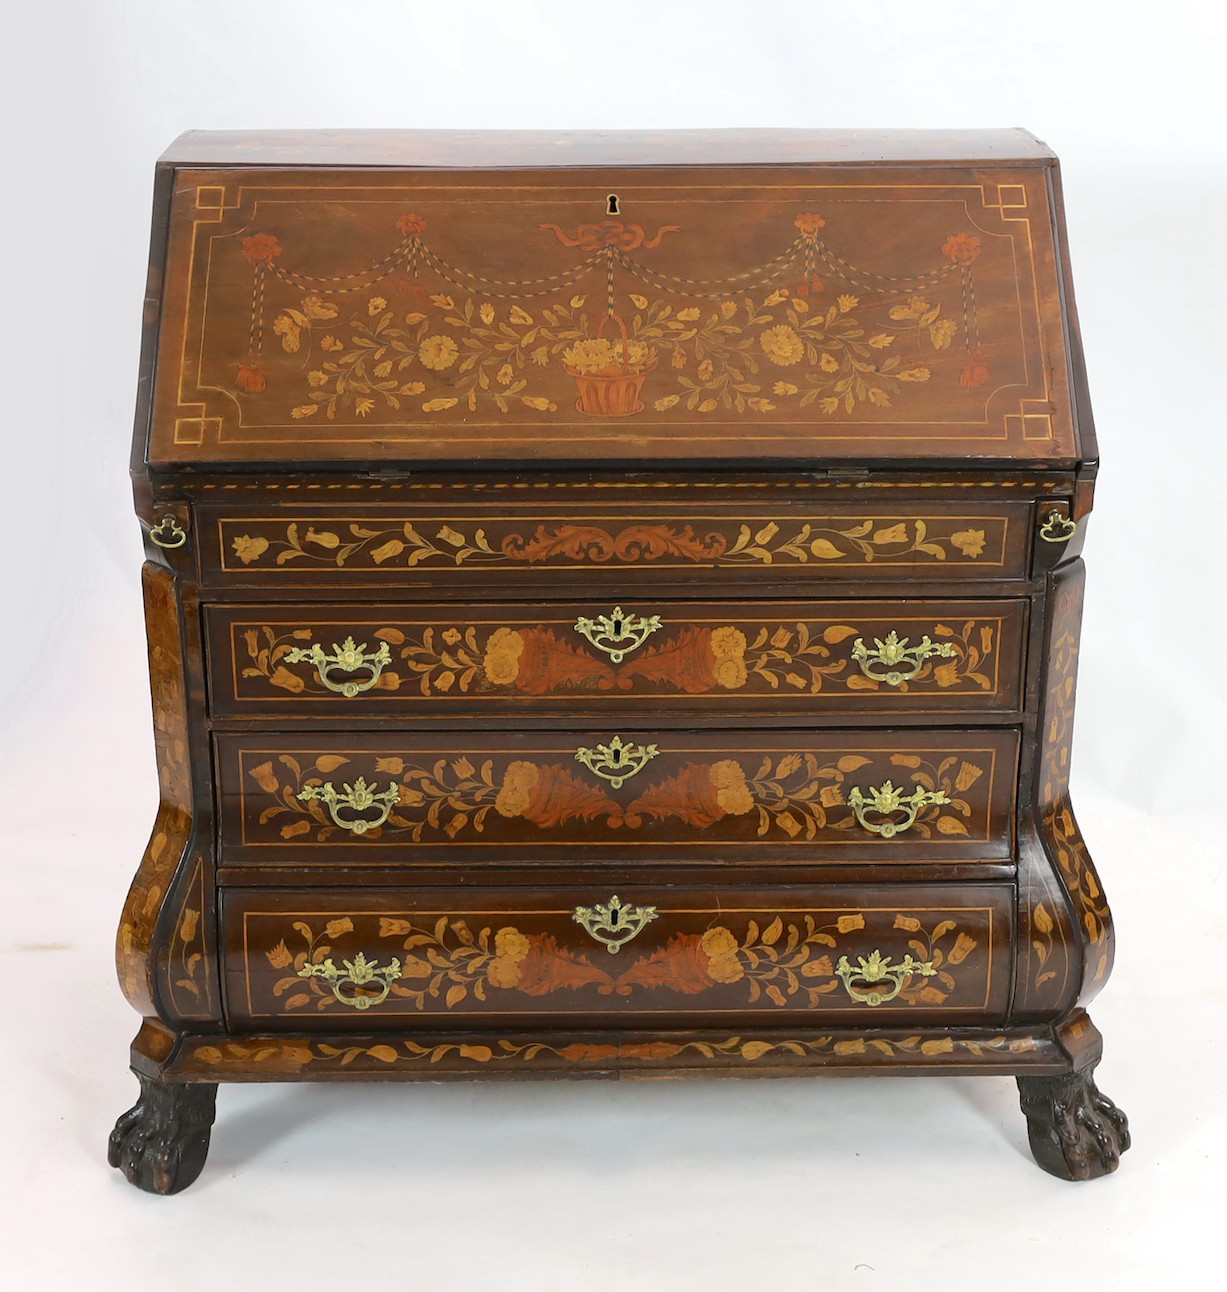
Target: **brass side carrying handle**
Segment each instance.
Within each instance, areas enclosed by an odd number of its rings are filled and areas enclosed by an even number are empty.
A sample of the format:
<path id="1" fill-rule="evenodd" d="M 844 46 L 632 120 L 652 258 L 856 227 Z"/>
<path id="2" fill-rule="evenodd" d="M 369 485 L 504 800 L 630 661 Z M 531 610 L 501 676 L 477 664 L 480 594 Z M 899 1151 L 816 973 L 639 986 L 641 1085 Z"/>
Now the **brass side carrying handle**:
<path id="1" fill-rule="evenodd" d="M 375 687 L 385 666 L 392 661 L 387 642 L 381 642 L 377 651 L 368 653 L 366 643 L 359 646 L 350 635 L 342 644 L 334 644 L 330 655 L 319 644 L 291 649 L 285 658 L 288 663 L 310 662 L 315 665 L 320 681 L 326 688 L 347 698 L 352 698 Z M 368 669 L 370 676 L 364 680 L 335 681 L 329 676 L 333 670 L 350 673 Z"/>
<path id="2" fill-rule="evenodd" d="M 149 537 L 154 544 L 163 549 L 172 550 L 182 547 L 187 542 L 187 533 L 173 514 L 167 514 L 155 525 L 150 528 Z"/>
<path id="3" fill-rule="evenodd" d="M 642 617 L 634 614 L 627 615 L 618 605 L 610 615 L 598 615 L 595 620 L 580 616 L 573 628 L 583 636 L 595 647 L 608 655 L 613 664 L 620 664 L 626 656 L 641 646 L 649 636 L 663 625 L 659 616 Z"/>
<path id="4" fill-rule="evenodd" d="M 884 640 L 874 638 L 874 648 L 866 647 L 862 638 L 857 637 L 852 650 L 852 657 L 866 677 L 895 686 L 916 676 L 929 657 L 953 657 L 956 653 L 954 647 L 946 643 L 934 643 L 926 634 L 916 646 L 910 646 L 908 637 L 900 638 L 896 630 L 892 630 Z M 877 664 L 889 669 L 884 673 L 876 670 Z"/>
<path id="5" fill-rule="evenodd" d="M 331 957 L 318 964 L 307 964 L 297 972 L 300 978 L 320 977 L 328 982 L 336 999 L 342 1004 L 363 1011 L 383 1002 L 388 996 L 392 983 L 401 977 L 401 966 L 398 958 L 393 958 L 389 965 L 381 968 L 376 960 L 368 960 L 360 950 L 354 959 L 342 961 L 343 969 L 337 969 Z"/>
<path id="6" fill-rule="evenodd" d="M 909 953 L 897 966 L 891 963 L 892 958 L 875 949 L 868 958 L 858 957 L 856 968 L 849 964 L 848 956 L 841 956 L 836 967 L 836 973 L 850 996 L 858 1003 L 876 1007 L 893 1000 L 899 993 L 907 979 L 913 975 L 932 977 L 938 972 L 933 962 L 916 962 Z"/>
<path id="7" fill-rule="evenodd" d="M 1070 540 L 1077 529 L 1077 523 L 1071 518 L 1054 509 L 1048 513 L 1039 530 L 1040 538 L 1050 543 L 1064 543 Z"/>
<path id="8" fill-rule="evenodd" d="M 597 904 L 591 908 L 580 906 L 574 909 L 573 919 L 598 941 L 602 943 L 611 954 L 616 954 L 622 946 L 638 935 L 646 925 L 658 917 L 657 908 L 653 906 L 639 907 L 629 903 L 624 903 L 614 894 L 606 905 Z"/>
<path id="9" fill-rule="evenodd" d="M 926 806 L 950 804 L 950 800 L 944 792 L 918 789 L 907 797 L 888 780 L 879 787 L 864 791 L 855 786 L 848 795 L 848 802 L 863 828 L 888 840 L 907 830 L 913 825 L 920 810 Z M 866 819 L 869 812 L 882 819 L 873 821 Z M 900 813 L 904 814 L 902 820 L 895 819 Z"/>
<path id="10" fill-rule="evenodd" d="M 606 744 L 601 744 L 592 748 L 580 747 L 575 754 L 575 758 L 594 774 L 608 781 L 614 789 L 620 788 L 625 781 L 638 773 L 653 758 L 659 754 L 658 746 L 654 744 L 643 746 L 630 741 L 623 741 L 620 736 L 615 736 Z"/>
<path id="11" fill-rule="evenodd" d="M 341 828 L 360 836 L 384 824 L 393 809 L 400 800 L 400 787 L 393 782 L 386 790 L 377 791 L 374 784 L 369 784 L 360 776 L 352 785 L 347 784 L 338 792 L 330 781 L 318 786 L 307 785 L 296 797 L 301 801 L 319 800 L 325 804 L 334 823 Z M 346 809 L 351 813 L 367 812 L 373 808 L 379 809 L 377 817 L 341 816 L 341 810 Z"/>

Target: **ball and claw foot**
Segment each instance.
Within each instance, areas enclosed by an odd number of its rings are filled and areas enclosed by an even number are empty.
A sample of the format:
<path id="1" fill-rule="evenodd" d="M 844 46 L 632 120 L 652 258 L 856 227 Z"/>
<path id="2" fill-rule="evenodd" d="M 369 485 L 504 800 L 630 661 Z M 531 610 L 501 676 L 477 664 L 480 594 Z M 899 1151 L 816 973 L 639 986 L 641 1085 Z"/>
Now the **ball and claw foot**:
<path id="1" fill-rule="evenodd" d="M 1131 1146 L 1127 1118 L 1094 1084 L 1092 1067 L 1081 1072 L 1055 1077 L 1017 1077 L 1021 1106 L 1028 1122 L 1030 1146 L 1037 1163 L 1053 1176 L 1072 1181 L 1094 1179 L 1116 1171 L 1121 1154 Z"/>
<path id="2" fill-rule="evenodd" d="M 206 1159 L 215 1112 L 217 1084 L 180 1084 L 157 1082 L 137 1073 L 142 1090 L 135 1106 L 120 1117 L 109 1138 L 108 1164 L 121 1170 L 130 1183 L 145 1191 L 165 1195 L 177 1193 L 192 1184 L 201 1173 Z"/>

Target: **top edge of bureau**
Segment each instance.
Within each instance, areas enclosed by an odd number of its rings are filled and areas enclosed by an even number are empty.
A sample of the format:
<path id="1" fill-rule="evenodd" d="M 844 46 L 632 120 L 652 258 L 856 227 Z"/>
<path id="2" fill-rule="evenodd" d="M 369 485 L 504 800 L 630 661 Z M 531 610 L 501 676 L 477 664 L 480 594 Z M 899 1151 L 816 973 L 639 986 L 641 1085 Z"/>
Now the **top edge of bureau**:
<path id="1" fill-rule="evenodd" d="M 729 129 L 653 130 L 518 131 L 379 129 L 276 131 L 190 130 L 175 140 L 158 160 L 161 167 L 249 166 L 482 169 L 675 166 L 905 165 L 927 162 L 1052 165 L 1057 158 L 1047 145 L 1023 128 L 968 130 Z"/>

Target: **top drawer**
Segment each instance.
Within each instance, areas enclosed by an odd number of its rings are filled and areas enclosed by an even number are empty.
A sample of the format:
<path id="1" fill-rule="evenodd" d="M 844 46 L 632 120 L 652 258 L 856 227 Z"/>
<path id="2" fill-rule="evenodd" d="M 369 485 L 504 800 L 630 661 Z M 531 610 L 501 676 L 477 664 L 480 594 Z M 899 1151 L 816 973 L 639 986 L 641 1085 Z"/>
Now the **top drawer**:
<path id="1" fill-rule="evenodd" d="M 799 587 L 836 581 L 913 581 L 1013 580 L 1027 577 L 1033 510 L 1030 502 L 902 503 L 892 507 L 877 499 L 840 505 L 742 500 L 745 506 L 682 502 L 631 507 L 503 504 L 494 495 L 486 505 L 424 506 L 202 507 L 200 517 L 202 580 L 207 584 L 249 584 L 263 587 L 343 586 L 494 586 L 504 592 L 576 583 L 617 593 L 632 584 L 692 586 L 697 578 L 707 590 L 772 584 Z"/>

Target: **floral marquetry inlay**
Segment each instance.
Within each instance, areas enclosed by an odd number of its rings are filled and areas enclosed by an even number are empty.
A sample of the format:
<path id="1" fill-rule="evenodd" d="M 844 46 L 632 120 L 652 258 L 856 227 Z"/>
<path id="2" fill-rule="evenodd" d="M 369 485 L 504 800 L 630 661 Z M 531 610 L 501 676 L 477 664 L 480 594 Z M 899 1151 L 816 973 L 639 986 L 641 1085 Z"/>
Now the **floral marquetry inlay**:
<path id="1" fill-rule="evenodd" d="M 505 1038 L 423 1042 L 332 1043 L 305 1038 L 287 1040 L 269 1036 L 217 1044 L 191 1039 L 185 1048 L 186 1066 L 206 1076 L 254 1070 L 285 1074 L 301 1073 L 315 1065 L 375 1073 L 399 1066 L 424 1069 L 427 1076 L 441 1068 L 478 1073 L 481 1069 L 535 1064 L 605 1070 L 609 1068 L 667 1066 L 675 1062 L 718 1068 L 744 1064 L 803 1064 L 806 1059 L 830 1060 L 837 1064 L 898 1061 L 909 1066 L 942 1066 L 952 1054 L 967 1062 L 1000 1060 L 1006 1070 L 1021 1057 L 1039 1056 L 1048 1040 L 1043 1034 L 982 1032 L 972 1035 L 890 1033 L 877 1029 L 869 1033 L 812 1034 L 760 1037 L 748 1033 L 707 1039 L 668 1036 L 652 1040 L 548 1042 Z"/>
<path id="2" fill-rule="evenodd" d="M 952 563 L 1003 564 L 1007 529 L 1006 517 L 926 517 L 870 516 L 783 522 L 768 518 L 751 524 L 717 516 L 691 522 L 616 522 L 418 521 L 393 524 L 355 519 L 324 521 L 222 520 L 223 560 L 228 568 L 292 569 L 300 565 L 391 569 L 423 567 L 467 568 L 660 563 L 669 565 L 727 567 Z"/>
<path id="3" fill-rule="evenodd" d="M 875 623 L 790 620 L 743 620 L 727 624 L 658 623 L 635 649 L 612 653 L 564 624 L 476 624 L 438 622 L 403 627 L 371 624 L 359 628 L 390 654 L 377 673 L 365 664 L 358 673 L 360 687 L 386 697 L 403 693 L 434 699 L 492 696 L 646 693 L 664 695 L 813 695 L 832 690 L 860 694 L 919 691 L 984 693 L 997 690 L 1002 619 L 921 621 L 938 641 L 922 658 L 912 658 L 907 679 L 868 676 L 857 651 L 863 633 L 884 631 Z M 317 667 L 304 666 L 319 648 L 306 645 L 327 629 L 262 625 L 234 627 L 230 643 L 243 680 L 239 694 L 255 694 L 248 682 L 262 681 L 273 694 L 322 696 L 341 690 L 338 672 L 329 685 Z"/>
<path id="4" fill-rule="evenodd" d="M 979 938 L 961 928 L 958 910 L 936 920 L 901 911 L 872 917 L 879 932 L 868 932 L 865 913 L 789 912 L 708 924 L 701 932 L 674 932 L 657 949 L 636 954 L 633 946 L 619 954 L 633 959 L 623 968 L 606 948 L 572 948 L 552 932 L 531 931 L 540 918 L 524 912 L 525 932 L 516 924 L 495 925 L 465 915 L 418 918 L 382 916 L 368 926 L 379 934 L 381 961 L 396 954 L 376 1006 L 386 1000 L 416 1012 L 509 1007 L 509 996 L 544 997 L 590 989 L 600 996 L 632 1001 L 644 993 L 696 998 L 713 994 L 764 1007 L 840 1008 L 877 1005 L 857 980 L 848 988 L 847 953 L 864 968 L 867 938 L 889 936 L 899 951 L 892 985 L 897 1007 L 934 1008 L 945 1004 L 958 987 L 957 978 L 967 961 L 982 991 L 987 960 Z M 339 1000 L 331 984 L 338 943 L 348 949 L 356 935 L 354 918 L 339 915 L 320 924 L 302 917 L 293 921 L 291 943 L 284 938 L 263 954 L 269 968 L 284 975 L 271 984 L 272 997 L 281 1011 L 333 1009 Z M 883 960 L 875 948 L 868 962 Z"/>
<path id="5" fill-rule="evenodd" d="M 185 856 L 192 829 L 192 803 L 187 710 L 179 620 L 179 605 L 173 578 L 166 570 L 147 563 L 142 573 L 149 652 L 149 669 L 160 788 L 160 800 L 153 830 L 123 908 L 116 942 L 116 963 L 121 986 L 128 1001 L 145 1016 L 154 1014 L 151 951 L 154 932 L 177 870 Z M 173 994 L 177 982 L 195 1001 L 200 998 L 201 984 L 195 980 L 204 956 L 192 945 L 197 936 L 201 902 L 197 899 L 194 913 L 186 905 L 179 911 L 176 957 L 166 989 Z M 194 1012 L 191 1002 L 185 1002 L 186 1012 Z"/>
<path id="6" fill-rule="evenodd" d="M 1038 167 L 865 168 L 836 165 L 793 165 L 774 175 L 760 167 L 590 173 L 442 168 L 410 178 L 392 165 L 354 171 L 279 169 L 276 185 L 254 175 L 187 170 L 171 212 L 170 272 L 190 289 L 163 326 L 162 353 L 187 358 L 162 384 L 154 457 L 335 457 L 340 444 L 380 457 L 517 456 L 534 444 L 568 458 L 611 457 L 630 445 L 649 458 L 689 455 L 896 455 L 993 457 L 1028 451 L 1042 458 L 1069 457 L 1073 436 L 1049 194 Z M 610 214 L 606 197 L 626 177 L 625 206 Z"/>
<path id="7" fill-rule="evenodd" d="M 352 826 L 341 827 L 327 804 L 332 773 L 348 776 L 369 765 L 386 785 L 378 824 L 361 828 L 361 839 L 495 841 L 527 826 L 540 832 L 595 824 L 632 831 L 663 827 L 678 835 L 744 819 L 733 835 L 803 842 L 835 837 L 863 841 L 887 836 L 877 822 L 872 830 L 860 826 L 856 780 L 868 781 L 877 765 L 894 769 L 912 791 L 916 809 L 908 828 L 909 839 L 985 840 L 988 830 L 986 795 L 992 788 L 980 783 L 990 763 L 984 752 L 950 755 L 933 764 L 917 753 L 894 753 L 875 760 L 862 754 L 824 755 L 800 751 L 752 758 L 745 755 L 675 760 L 676 771 L 655 773 L 651 763 L 620 788 L 571 761 L 480 755 L 422 759 L 392 754 L 358 760 L 342 754 L 320 754 L 308 763 L 286 753 L 257 763 L 247 755 L 244 791 L 258 789 L 263 798 L 252 797 L 244 812 L 256 828 L 248 832 L 248 842 L 307 839 L 317 842 L 353 842 Z"/>
<path id="8" fill-rule="evenodd" d="M 1083 590 L 1081 567 L 1061 574 L 1052 593 L 1048 686 L 1044 715 L 1040 792 L 1040 819 L 1044 840 L 1056 860 L 1061 880 L 1072 899 L 1087 946 L 1084 1000 L 1098 989 L 1110 970 L 1114 946 L 1111 914 L 1094 865 L 1075 818 L 1069 796 L 1069 775 Z M 1030 919 L 1040 937 L 1035 940 L 1037 988 L 1048 956 L 1047 934 L 1052 931 L 1052 917 L 1040 906 L 1034 909 Z"/>
<path id="9" fill-rule="evenodd" d="M 477 273 L 462 264 L 479 249 L 457 247 L 456 237 L 472 236 L 471 213 L 449 217 L 430 202 L 388 219 L 371 264 L 340 273 L 290 232 L 248 232 L 229 251 L 251 274 L 250 312 L 243 335 L 235 337 L 234 386 L 248 396 L 291 400 L 291 420 L 401 419 L 407 414 L 570 414 L 629 418 L 646 410 L 759 417 L 791 408 L 829 417 L 854 413 L 860 405 L 886 411 L 914 385 L 947 380 L 967 396 L 991 382 L 975 283 L 983 255 L 996 262 L 1004 249 L 965 229 L 935 234 L 922 262 L 890 277 L 850 262 L 847 224 L 833 234 L 822 211 L 777 211 L 759 231 L 761 263 L 738 263 L 698 280 L 669 272 L 671 253 L 694 254 L 701 233 L 690 220 L 650 228 L 611 218 L 567 229 L 549 219 L 521 227 L 517 263 L 528 253 L 553 271 L 522 279 Z M 297 380 L 288 380 L 278 354 L 296 357 Z M 481 262 L 500 253 L 484 246 Z"/>

